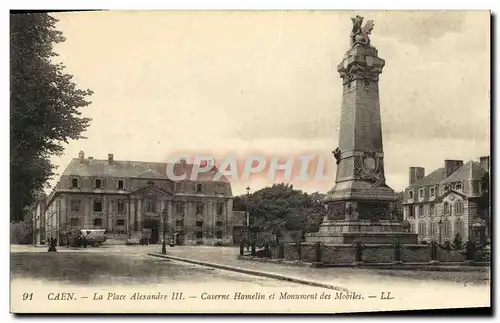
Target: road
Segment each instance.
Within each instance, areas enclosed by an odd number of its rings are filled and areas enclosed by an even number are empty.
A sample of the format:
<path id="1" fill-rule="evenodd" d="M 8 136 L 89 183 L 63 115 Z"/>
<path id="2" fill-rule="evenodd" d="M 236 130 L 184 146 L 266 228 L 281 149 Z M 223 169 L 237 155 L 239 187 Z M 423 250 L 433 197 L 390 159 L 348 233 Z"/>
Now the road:
<path id="1" fill-rule="evenodd" d="M 27 246 L 11 246 L 11 297 L 13 309 L 43 312 L 78 312 L 163 313 L 188 312 L 192 313 L 257 312 L 299 313 L 308 312 L 323 313 L 422 308 L 441 308 L 489 305 L 489 273 L 443 273 L 342 268 L 317 269 L 237 260 L 238 248 L 207 247 L 205 246 L 168 248 L 168 253 L 176 256 L 282 274 L 292 277 L 319 281 L 347 288 L 363 300 L 331 300 L 336 297 L 337 291 L 194 265 L 147 256 L 147 252 L 160 252 L 161 246 L 111 246 L 74 250 L 60 247 L 57 253 L 47 253 L 46 249 Z M 170 301 L 148 301 L 138 302 L 105 300 L 122 294 L 128 297 L 137 292 L 147 294 L 163 293 L 169 295 Z M 289 295 L 316 295 L 316 301 L 289 299 L 283 300 L 271 299 L 265 300 L 234 300 L 237 293 L 280 297 L 282 293 Z M 86 299 L 79 299 L 78 306 L 68 306 L 67 302 L 48 301 L 49 293 L 58 293 L 62 291 L 71 292 Z M 24 293 L 33 293 L 38 302 L 21 301 Z M 381 300 L 379 294 L 384 291 L 392 293 L 393 301 Z M 172 301 L 172 293 L 183 293 L 183 301 Z M 102 294 L 104 301 L 93 301 L 95 293 Z M 229 295 L 230 300 L 216 300 L 207 298 L 224 297 L 220 294 Z M 332 299 L 319 299 L 323 293 L 330 294 Z M 372 295 L 377 295 L 377 299 L 366 299 Z M 456 299 L 458 294 L 467 296 Z"/>

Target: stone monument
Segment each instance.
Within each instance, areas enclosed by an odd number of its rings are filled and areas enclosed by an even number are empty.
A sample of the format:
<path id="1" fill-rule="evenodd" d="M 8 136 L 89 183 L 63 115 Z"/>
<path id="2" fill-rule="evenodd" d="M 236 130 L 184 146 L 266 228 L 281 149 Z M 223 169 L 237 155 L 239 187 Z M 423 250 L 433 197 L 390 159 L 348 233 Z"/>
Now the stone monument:
<path id="1" fill-rule="evenodd" d="M 417 243 L 417 235 L 402 231 L 401 224 L 394 216 L 394 207 L 397 199 L 395 193 L 385 182 L 380 108 L 379 103 L 379 77 L 385 64 L 384 60 L 378 56 L 377 49 L 370 44 L 370 35 L 374 25 L 372 20 L 368 20 L 363 27 L 363 17 L 358 16 L 352 18 L 353 28 L 350 37 L 350 48 L 337 68 L 342 79 L 343 92 L 339 139 L 339 146 L 333 152 L 337 165 L 335 185 L 324 200 L 327 210 L 327 215 L 323 221 L 318 232 L 306 235 L 306 241 L 345 244 L 360 241 L 366 243 L 393 243 L 398 237 L 401 243 Z"/>

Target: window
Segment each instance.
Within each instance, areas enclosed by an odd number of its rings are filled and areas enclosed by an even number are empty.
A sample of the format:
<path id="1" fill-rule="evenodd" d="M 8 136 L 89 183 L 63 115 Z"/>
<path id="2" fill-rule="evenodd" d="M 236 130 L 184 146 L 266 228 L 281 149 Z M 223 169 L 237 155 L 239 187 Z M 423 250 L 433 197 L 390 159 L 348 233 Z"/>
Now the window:
<path id="1" fill-rule="evenodd" d="M 429 190 L 430 197 L 435 197 L 435 188 L 433 187 L 432 186 Z"/>
<path id="2" fill-rule="evenodd" d="M 419 222 L 418 227 L 418 235 L 422 237 L 426 236 L 427 235 L 426 228 L 426 223 L 424 222 Z"/>
<path id="3" fill-rule="evenodd" d="M 95 212 L 102 212 L 102 201 L 94 201 L 93 206 L 94 213 Z"/>
<path id="4" fill-rule="evenodd" d="M 101 227 L 102 225 L 102 219 L 98 218 L 95 218 L 93 221 L 94 228 L 95 227 Z"/>
<path id="5" fill-rule="evenodd" d="M 414 213 L 417 217 L 419 215 L 418 210 L 418 206 L 416 205 L 412 208 L 414 208 Z"/>
<path id="6" fill-rule="evenodd" d="M 120 179 L 119 181 L 118 179 L 118 190 L 123 190 L 124 188 L 124 180 Z"/>
<path id="7" fill-rule="evenodd" d="M 216 231 L 216 238 L 218 239 L 222 239 L 222 231 Z"/>
<path id="8" fill-rule="evenodd" d="M 218 227 L 222 227 L 223 223 L 222 221 L 216 221 L 216 226 Z"/>
<path id="9" fill-rule="evenodd" d="M 117 212 L 120 213 L 124 213 L 125 211 L 125 202 L 122 200 L 118 200 L 117 203 Z"/>
<path id="10" fill-rule="evenodd" d="M 116 221 L 116 225 L 118 226 L 122 226 L 125 225 L 125 220 L 123 219 L 119 219 Z"/>
<path id="11" fill-rule="evenodd" d="M 183 220 L 183 219 L 177 219 L 176 222 L 176 226 L 183 226 L 184 225 Z"/>
<path id="12" fill-rule="evenodd" d="M 79 179 L 77 178 L 72 178 L 72 188 L 78 188 L 79 186 Z"/>
<path id="13" fill-rule="evenodd" d="M 203 232 L 199 231 L 200 232 L 196 232 L 196 238 L 198 239 L 202 239 L 203 237 Z"/>
<path id="14" fill-rule="evenodd" d="M 217 206 L 217 215 L 223 215 L 224 211 L 224 203 L 218 203 Z"/>
<path id="15" fill-rule="evenodd" d="M 448 202 L 444 202 L 443 207 L 443 213 L 446 215 L 450 214 L 450 207 Z"/>
<path id="16" fill-rule="evenodd" d="M 184 212 L 183 208 L 183 204 L 181 203 L 175 203 L 175 206 L 176 214 L 182 214 L 184 213 L 183 210 Z"/>
<path id="17" fill-rule="evenodd" d="M 98 189 L 102 188 L 102 179 L 95 179 L 95 188 L 100 188 Z"/>
<path id="18" fill-rule="evenodd" d="M 199 184 L 196 184 L 196 193 L 202 193 L 203 189 L 203 185 L 201 183 L 197 183 Z"/>
<path id="19" fill-rule="evenodd" d="M 196 221 L 196 226 L 201 228 L 202 226 L 203 228 L 203 221 Z"/>
<path id="20" fill-rule="evenodd" d="M 414 209 L 413 206 L 409 206 L 408 209 L 408 217 L 412 218 L 415 217 Z"/>
<path id="21" fill-rule="evenodd" d="M 455 205 L 456 210 L 456 214 L 459 215 L 463 214 L 464 210 L 464 206 L 463 201 L 459 200 L 456 203 L 456 207 Z"/>
<path id="22" fill-rule="evenodd" d="M 408 194 L 409 192 L 409 199 L 413 199 L 413 191 L 409 191 Z"/>
<path id="23" fill-rule="evenodd" d="M 435 222 L 431 222 L 430 227 L 430 236 L 432 237 L 436 237 L 438 235 L 437 230 L 437 223 Z"/>
<path id="24" fill-rule="evenodd" d="M 418 213 L 419 211 L 419 216 L 424 216 L 424 205 L 422 204 L 419 205 L 419 209 Z"/>
<path id="25" fill-rule="evenodd" d="M 157 212 L 156 211 L 156 202 L 152 199 L 146 199 L 145 202 L 145 206 L 146 212 L 153 213 Z"/>
<path id="26" fill-rule="evenodd" d="M 204 212 L 204 205 L 202 203 L 198 203 L 196 207 L 196 214 L 203 214 Z"/>
<path id="27" fill-rule="evenodd" d="M 77 212 L 80 211 L 81 201 L 79 200 L 71 200 L 71 204 L 70 208 L 71 206 L 71 211 Z"/>
<path id="28" fill-rule="evenodd" d="M 71 226 L 80 226 L 80 220 L 77 218 L 71 218 L 70 223 Z"/>
<path id="29" fill-rule="evenodd" d="M 434 215 L 434 204 L 429 204 L 429 214 L 430 216 Z"/>
<path id="30" fill-rule="evenodd" d="M 455 235 L 457 234 L 462 237 L 463 235 L 463 225 L 461 220 L 459 219 L 458 218 L 455 222 Z"/>
<path id="31" fill-rule="evenodd" d="M 183 190 L 183 186 L 181 182 L 176 182 L 175 185 L 175 191 L 178 192 L 182 192 Z"/>
<path id="32" fill-rule="evenodd" d="M 445 192 L 449 191 L 449 186 L 447 185 L 444 186 L 444 190 Z"/>
<path id="33" fill-rule="evenodd" d="M 442 234 L 446 237 L 450 237 L 451 233 L 451 223 L 447 220 L 445 220 L 443 224 L 444 228 L 444 234 Z"/>
<path id="34" fill-rule="evenodd" d="M 424 198 L 424 192 L 425 194 L 424 188 L 420 189 L 419 190 L 419 198 Z"/>
<path id="35" fill-rule="evenodd" d="M 462 190 L 462 184 L 461 183 L 457 183 L 455 186 L 455 190 Z"/>

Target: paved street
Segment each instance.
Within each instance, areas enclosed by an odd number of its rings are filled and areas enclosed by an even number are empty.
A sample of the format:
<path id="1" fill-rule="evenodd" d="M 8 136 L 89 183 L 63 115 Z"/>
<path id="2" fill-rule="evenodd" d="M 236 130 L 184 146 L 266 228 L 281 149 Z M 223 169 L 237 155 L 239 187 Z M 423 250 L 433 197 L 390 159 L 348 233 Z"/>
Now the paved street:
<path id="1" fill-rule="evenodd" d="M 85 286 L 123 288 L 124 284 L 150 290 L 172 289 L 192 291 L 197 296 L 205 291 L 274 291 L 321 292 L 325 289 L 242 274 L 146 256 L 150 252 L 160 252 L 161 244 L 147 246 L 109 246 L 76 250 L 59 247 L 57 253 L 48 253 L 44 247 L 12 246 L 11 269 L 14 290 L 18 290 L 27 284 L 42 284 L 46 290 L 56 286 L 72 285 L 76 288 L 85 288 Z M 465 306 L 483 306 L 489 304 L 489 272 L 440 272 L 342 268 L 312 268 L 246 261 L 236 259 L 240 249 L 231 247 L 179 246 L 166 249 L 169 255 L 231 266 L 239 267 L 331 284 L 362 294 L 379 295 L 383 292 L 389 292 L 399 300 L 391 302 L 391 308 L 409 308 L 409 300 L 423 308 Z M 295 311 L 305 304 L 290 307 L 290 303 L 285 304 L 277 303 L 285 307 L 281 311 Z M 352 305 L 343 304 L 341 310 L 348 312 Z M 453 295 L 468 295 L 459 299 L 449 298 Z M 318 311 L 324 308 L 317 303 Z M 373 308 L 380 309 L 380 304 Z"/>

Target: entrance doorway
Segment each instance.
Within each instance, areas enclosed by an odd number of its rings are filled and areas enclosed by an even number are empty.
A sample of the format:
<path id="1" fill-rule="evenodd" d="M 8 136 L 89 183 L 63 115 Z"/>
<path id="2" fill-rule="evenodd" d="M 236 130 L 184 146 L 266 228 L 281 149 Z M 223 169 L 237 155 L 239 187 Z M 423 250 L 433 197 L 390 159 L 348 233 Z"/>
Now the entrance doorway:
<path id="1" fill-rule="evenodd" d="M 159 233 L 160 221 L 157 219 L 149 218 L 144 220 L 143 227 L 145 229 L 149 229 L 151 233 L 149 237 L 145 237 L 149 239 L 149 243 L 154 244 L 160 243 L 159 242 Z"/>

